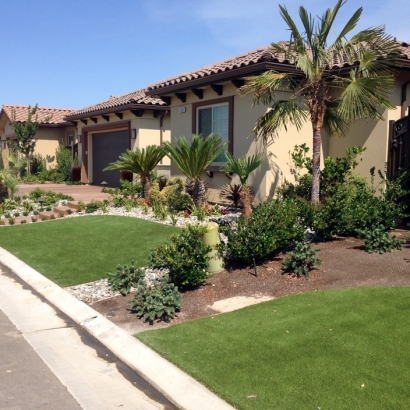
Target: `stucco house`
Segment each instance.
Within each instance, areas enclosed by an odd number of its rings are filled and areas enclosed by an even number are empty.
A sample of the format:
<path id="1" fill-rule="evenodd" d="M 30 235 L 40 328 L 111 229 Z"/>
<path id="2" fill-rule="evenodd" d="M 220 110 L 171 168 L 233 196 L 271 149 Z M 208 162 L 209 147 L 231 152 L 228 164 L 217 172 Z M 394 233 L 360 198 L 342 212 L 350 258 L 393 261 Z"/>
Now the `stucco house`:
<path id="1" fill-rule="evenodd" d="M 274 194 L 276 188 L 287 179 L 292 180 L 289 167 L 290 159 L 289 153 L 297 144 L 306 143 L 312 147 L 312 128 L 308 122 L 299 133 L 291 124 L 287 130 L 280 131 L 267 145 L 253 139 L 252 130 L 258 117 L 265 113 L 268 107 L 264 106 L 252 106 L 252 96 L 242 97 L 237 94 L 238 88 L 244 84 L 247 76 L 256 75 L 271 69 L 282 72 L 289 72 L 295 69 L 283 54 L 273 54 L 267 46 L 191 72 L 182 74 L 148 86 L 146 92 L 148 96 L 162 100 L 170 108 L 170 119 L 171 141 L 181 136 L 189 137 L 192 133 L 201 133 L 206 135 L 212 132 L 219 133 L 224 141 L 228 142 L 228 150 L 236 157 L 262 152 L 267 153 L 268 159 L 264 165 L 252 174 L 250 182 L 254 189 L 257 201 L 262 201 Z M 357 169 L 358 174 L 369 176 L 369 169 L 373 166 L 382 170 L 392 153 L 392 132 L 395 122 L 406 115 L 407 105 L 406 101 L 407 87 L 410 81 L 410 46 L 406 43 L 400 43 L 401 52 L 400 67 L 395 74 L 396 80 L 391 99 L 398 109 L 394 110 L 386 110 L 382 113 L 386 121 L 359 121 L 352 126 L 348 135 L 342 138 L 323 136 L 322 157 L 333 156 L 344 156 L 346 148 L 359 145 L 367 148 Z M 217 200 L 217 190 L 229 181 L 220 168 L 223 162 L 222 158 L 211 166 L 203 176 L 210 186 L 210 200 Z M 335 60 L 332 69 L 339 71 L 349 69 L 344 62 Z M 171 164 L 171 175 L 179 175 L 179 170 Z M 286 99 L 287 93 L 283 92 L 280 98 Z"/>
<path id="2" fill-rule="evenodd" d="M 71 113 L 64 118 L 76 126 L 76 133 L 79 144 L 79 158 L 81 166 L 81 182 L 97 185 L 103 183 L 113 187 L 119 186 L 120 175 L 119 171 L 101 171 L 110 163 L 116 161 L 121 153 L 128 149 L 144 148 L 148 145 L 159 145 L 165 141 L 169 141 L 171 136 L 170 129 L 170 115 L 168 106 L 164 101 L 146 95 L 145 90 L 139 90 L 120 96 L 112 96 L 107 100 Z M 170 176 L 170 162 L 168 158 L 164 158 L 157 168 L 160 175 Z"/>
<path id="3" fill-rule="evenodd" d="M 56 164 L 55 155 L 56 149 L 60 143 L 69 146 L 75 145 L 76 127 L 71 123 L 66 121 L 65 117 L 73 111 L 69 109 L 52 108 L 38 107 L 36 112 L 37 120 L 40 123 L 37 135 L 35 137 L 36 143 L 34 151 L 35 154 L 41 154 L 46 161 L 47 168 Z M 8 149 L 7 142 L 15 138 L 12 122 L 14 118 L 17 122 L 26 122 L 28 115 L 28 110 L 29 106 L 17 105 L 3 105 L 0 114 L 0 147 L 3 151 Z"/>

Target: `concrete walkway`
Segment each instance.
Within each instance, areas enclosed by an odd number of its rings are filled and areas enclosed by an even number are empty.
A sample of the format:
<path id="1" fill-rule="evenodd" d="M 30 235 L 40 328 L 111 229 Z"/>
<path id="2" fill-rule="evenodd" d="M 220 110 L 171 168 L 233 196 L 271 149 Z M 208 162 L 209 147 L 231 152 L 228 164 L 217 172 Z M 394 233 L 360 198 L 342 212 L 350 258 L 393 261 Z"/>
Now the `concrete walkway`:
<path id="1" fill-rule="evenodd" d="M 85 410 L 100 410 L 117 408 L 128 409 L 172 409 L 160 399 L 165 398 L 177 408 L 187 410 L 232 410 L 233 408 L 196 381 L 87 305 L 81 302 L 10 253 L 0 247 L 0 262 L 14 273 L 23 282 L 19 284 L 9 275 L 0 272 L 0 308 L 16 326 L 32 346 Z M 101 360 L 94 347 L 83 340 L 84 330 L 86 335 L 91 335 L 107 349 L 106 357 L 118 358 L 157 391 L 161 394 L 152 397 L 145 392 L 134 387 L 132 383 L 121 381 L 116 372 L 116 366 Z M 67 316 L 78 328 L 71 326 L 62 314 Z M 34 289 L 39 295 L 35 295 L 25 284 Z"/>

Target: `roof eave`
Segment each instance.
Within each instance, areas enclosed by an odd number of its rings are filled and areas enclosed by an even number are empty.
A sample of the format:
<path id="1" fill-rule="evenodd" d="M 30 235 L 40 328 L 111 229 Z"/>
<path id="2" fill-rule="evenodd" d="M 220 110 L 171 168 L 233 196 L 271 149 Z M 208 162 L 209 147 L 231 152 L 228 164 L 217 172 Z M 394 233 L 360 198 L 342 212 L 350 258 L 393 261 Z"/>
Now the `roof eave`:
<path id="1" fill-rule="evenodd" d="M 265 62 L 267 61 L 232 69 L 218 73 L 208 75 L 204 77 L 194 79 L 150 90 L 146 90 L 146 94 L 153 97 L 158 96 L 163 96 L 177 92 L 189 90 L 193 88 L 202 87 L 212 84 L 224 82 L 243 77 L 260 74 L 261 73 L 268 70 L 274 70 L 284 72 L 292 72 L 296 71 L 295 66 L 291 64 L 275 62 Z"/>
<path id="2" fill-rule="evenodd" d="M 94 116 L 98 116 L 102 115 L 119 113 L 124 111 L 141 109 L 148 110 L 166 110 L 170 108 L 168 106 L 151 104 L 140 104 L 132 103 L 129 104 L 98 110 L 88 112 L 79 114 L 66 116 L 65 119 L 68 121 L 73 121 L 91 117 Z"/>

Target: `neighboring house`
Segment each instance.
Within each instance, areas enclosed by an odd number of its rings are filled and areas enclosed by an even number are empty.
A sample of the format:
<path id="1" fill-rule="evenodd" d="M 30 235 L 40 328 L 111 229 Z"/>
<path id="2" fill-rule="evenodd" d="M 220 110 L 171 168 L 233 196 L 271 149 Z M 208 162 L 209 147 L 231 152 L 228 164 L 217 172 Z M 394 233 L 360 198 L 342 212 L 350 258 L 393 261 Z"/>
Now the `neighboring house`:
<path id="1" fill-rule="evenodd" d="M 46 160 L 47 168 L 56 164 L 55 153 L 59 144 L 63 144 L 71 147 L 75 142 L 76 128 L 70 123 L 66 122 L 64 118 L 73 111 L 68 109 L 48 108 L 38 107 L 36 114 L 33 118 L 33 121 L 37 115 L 37 120 L 40 124 L 35 139 L 36 143 L 34 153 L 39 154 Z M 13 119 L 19 122 L 26 122 L 28 115 L 28 106 L 12 105 L 3 105 L 0 115 L 0 147 L 3 151 L 8 149 L 7 142 L 15 139 L 14 131 L 12 125 Z"/>
<path id="2" fill-rule="evenodd" d="M 81 167 L 81 182 L 97 185 L 101 184 L 114 187 L 119 187 L 120 171 L 102 171 L 108 164 L 117 160 L 120 154 L 127 149 L 143 148 L 149 145 L 159 145 L 164 141 L 170 141 L 170 123 L 169 108 L 161 99 L 157 99 L 147 96 L 144 90 L 138 90 L 122 96 L 111 96 L 108 100 L 71 113 L 65 118 L 77 126 L 77 138 L 80 143 L 79 156 Z M 158 166 L 158 174 L 170 176 L 170 162 L 168 158 L 164 158 Z"/>
<path id="3" fill-rule="evenodd" d="M 296 70 L 283 54 L 272 54 L 268 46 L 197 70 L 174 77 L 147 87 L 146 94 L 152 97 L 159 98 L 170 107 L 171 117 L 171 137 L 172 141 L 181 136 L 189 137 L 192 133 L 201 133 L 205 136 L 211 132 L 219 133 L 223 141 L 228 142 L 228 150 L 236 157 L 262 152 L 267 153 L 268 161 L 250 176 L 250 184 L 254 189 L 257 201 L 262 201 L 274 194 L 276 188 L 286 180 L 294 181 L 290 171 L 290 153 L 296 144 L 306 143 L 311 149 L 312 143 L 312 128 L 309 122 L 298 132 L 295 127 L 289 124 L 287 131 L 283 129 L 266 144 L 253 138 L 252 131 L 256 121 L 269 108 L 265 106 L 252 106 L 252 96 L 240 97 L 236 92 L 245 82 L 246 77 L 259 74 L 271 69 L 281 72 L 287 72 Z M 383 114 L 386 121 L 361 121 L 354 124 L 346 137 L 339 138 L 323 135 L 322 158 L 329 156 L 345 156 L 345 148 L 359 145 L 368 148 L 362 156 L 363 160 L 357 168 L 359 174 L 369 177 L 369 170 L 372 166 L 383 170 L 389 156 L 390 138 L 392 123 L 405 115 L 407 86 L 410 80 L 410 46 L 406 43 L 400 43 L 402 52 L 401 69 L 397 70 L 394 90 L 391 99 L 399 109 L 403 105 L 405 109 L 385 110 Z M 217 189 L 229 182 L 225 173 L 219 171 L 224 159 L 219 157 L 203 176 L 210 186 L 210 200 L 217 200 Z M 348 71 L 349 67 L 335 59 L 332 69 Z M 178 169 L 172 164 L 171 175 L 179 175 Z M 288 94 L 284 91 L 278 98 L 286 99 Z"/>

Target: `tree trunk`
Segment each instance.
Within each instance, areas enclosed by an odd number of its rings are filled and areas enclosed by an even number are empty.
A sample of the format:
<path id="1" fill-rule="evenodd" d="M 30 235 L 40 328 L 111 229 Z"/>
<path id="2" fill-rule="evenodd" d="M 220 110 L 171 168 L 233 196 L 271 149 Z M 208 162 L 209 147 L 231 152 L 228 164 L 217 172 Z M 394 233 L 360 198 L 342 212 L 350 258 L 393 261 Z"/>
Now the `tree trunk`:
<path id="1" fill-rule="evenodd" d="M 319 203 L 320 197 L 320 159 L 321 153 L 320 155 L 321 147 L 321 128 L 316 128 L 313 133 L 313 152 L 312 175 L 312 182 L 311 199 L 312 203 Z"/>
<path id="2" fill-rule="evenodd" d="M 143 192 L 143 196 L 145 199 L 149 197 L 149 191 L 151 187 L 151 179 L 149 175 L 142 175 L 140 176 Z"/>
<path id="3" fill-rule="evenodd" d="M 246 219 L 250 218 L 252 214 L 252 203 L 253 197 L 252 192 L 250 188 L 246 186 L 242 186 L 242 188 L 240 192 L 240 196 L 243 207 L 243 213 Z"/>
<path id="4" fill-rule="evenodd" d="M 189 183 L 189 193 L 192 197 L 195 207 L 199 207 L 205 204 L 206 202 L 206 191 L 205 186 L 203 181 L 198 178 L 194 179 L 192 179 Z"/>

